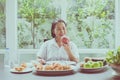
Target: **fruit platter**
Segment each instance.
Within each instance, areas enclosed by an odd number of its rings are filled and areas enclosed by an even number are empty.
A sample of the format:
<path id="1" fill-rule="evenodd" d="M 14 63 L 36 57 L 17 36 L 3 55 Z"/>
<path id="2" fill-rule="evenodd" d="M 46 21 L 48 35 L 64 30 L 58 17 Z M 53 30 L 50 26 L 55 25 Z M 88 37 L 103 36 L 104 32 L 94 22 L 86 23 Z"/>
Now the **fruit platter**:
<path id="1" fill-rule="evenodd" d="M 86 57 L 84 60 L 84 62 L 81 62 L 80 65 L 80 72 L 94 73 L 95 72 L 101 72 L 107 69 L 107 65 L 104 60 L 105 59 L 96 59 L 98 58 L 94 59 Z"/>

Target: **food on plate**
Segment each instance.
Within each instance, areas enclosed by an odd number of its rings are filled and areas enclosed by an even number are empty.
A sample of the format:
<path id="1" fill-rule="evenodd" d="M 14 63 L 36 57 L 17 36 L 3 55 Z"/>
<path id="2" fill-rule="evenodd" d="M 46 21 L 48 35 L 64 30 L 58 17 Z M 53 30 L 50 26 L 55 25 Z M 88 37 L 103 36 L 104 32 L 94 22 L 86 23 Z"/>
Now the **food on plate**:
<path id="1" fill-rule="evenodd" d="M 13 68 L 17 71 L 19 71 L 19 72 L 24 70 L 24 67 L 20 67 L 22 66 L 18 67 Z"/>
<path id="2" fill-rule="evenodd" d="M 69 38 L 67 36 L 63 36 L 62 38 L 62 42 L 65 44 L 68 44 L 69 42 Z"/>
<path id="3" fill-rule="evenodd" d="M 27 66 L 26 63 L 22 63 L 20 66 L 14 67 L 14 70 L 20 72 L 24 70 L 24 68 L 25 70 Z"/>
<path id="4" fill-rule="evenodd" d="M 103 61 L 93 61 L 91 60 L 80 64 L 80 68 L 81 67 L 88 69 L 100 68 L 104 66 Z"/>
<path id="5" fill-rule="evenodd" d="M 72 68 L 68 65 L 64 66 L 63 65 L 63 70 L 70 70 Z"/>
<path id="6" fill-rule="evenodd" d="M 44 65 L 44 66 L 41 64 L 37 65 L 36 69 L 39 71 L 43 70 L 48 71 L 57 71 L 66 70 L 70 70 L 72 68 L 68 65 L 63 65 L 59 63 L 52 63 L 54 64 Z"/>
<path id="7" fill-rule="evenodd" d="M 26 68 L 27 66 L 27 64 L 26 63 L 22 63 L 21 66 L 22 67 Z"/>
<path id="8" fill-rule="evenodd" d="M 100 65 L 100 67 L 104 66 L 104 65 L 103 61 L 98 61 Z"/>
<path id="9" fill-rule="evenodd" d="M 83 67 L 84 65 L 84 63 L 82 63 L 81 62 L 80 67 Z"/>
<path id="10" fill-rule="evenodd" d="M 49 65 L 46 65 L 44 68 L 44 70 L 53 70 L 54 69 L 53 66 Z"/>
<path id="11" fill-rule="evenodd" d="M 86 68 L 92 68 L 92 64 L 88 63 L 84 63 L 83 67 Z"/>
<path id="12" fill-rule="evenodd" d="M 85 57 L 84 60 L 86 62 L 93 60 L 89 57 Z"/>
<path id="13" fill-rule="evenodd" d="M 99 62 L 93 62 L 92 64 L 92 68 L 100 68 L 101 67 Z"/>
<path id="14" fill-rule="evenodd" d="M 35 66 L 38 71 L 43 70 L 43 65 L 42 64 L 38 64 Z"/>

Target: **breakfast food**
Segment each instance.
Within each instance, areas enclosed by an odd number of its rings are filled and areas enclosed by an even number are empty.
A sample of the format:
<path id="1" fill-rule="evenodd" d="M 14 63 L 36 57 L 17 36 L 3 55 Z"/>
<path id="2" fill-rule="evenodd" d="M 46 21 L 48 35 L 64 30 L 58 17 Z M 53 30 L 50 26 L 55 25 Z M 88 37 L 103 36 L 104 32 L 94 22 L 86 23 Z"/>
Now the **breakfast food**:
<path id="1" fill-rule="evenodd" d="M 101 61 L 97 61 L 95 62 L 93 61 L 89 61 L 83 64 L 83 68 L 98 68 L 103 67 L 103 62 Z"/>
<path id="2" fill-rule="evenodd" d="M 36 68 L 38 71 L 43 70 L 43 65 L 42 64 L 38 64 L 37 63 Z"/>
<path id="3" fill-rule="evenodd" d="M 55 63 L 51 64 L 43 66 L 42 64 L 38 64 L 36 68 L 39 72 L 41 70 L 50 71 L 57 71 L 66 70 L 70 70 L 72 68 L 68 65 L 63 65 L 58 63 Z"/>
<path id="4" fill-rule="evenodd" d="M 26 68 L 27 66 L 27 64 L 26 63 L 22 63 L 21 66 L 22 67 Z"/>
<path id="5" fill-rule="evenodd" d="M 22 63 L 20 66 L 14 67 L 14 70 L 20 72 L 26 69 L 27 66 L 26 63 Z"/>
<path id="6" fill-rule="evenodd" d="M 86 62 L 93 60 L 89 57 L 85 57 L 84 60 Z"/>
<path id="7" fill-rule="evenodd" d="M 104 66 L 104 61 L 101 61 L 101 58 L 100 60 L 96 59 L 98 60 L 93 60 L 93 59 L 89 57 L 85 57 L 84 59 L 84 63 L 81 63 L 80 66 L 81 67 L 88 69 L 100 68 Z"/>
<path id="8" fill-rule="evenodd" d="M 15 70 L 19 72 L 24 70 L 24 67 L 20 67 L 22 66 L 18 67 L 15 67 Z"/>

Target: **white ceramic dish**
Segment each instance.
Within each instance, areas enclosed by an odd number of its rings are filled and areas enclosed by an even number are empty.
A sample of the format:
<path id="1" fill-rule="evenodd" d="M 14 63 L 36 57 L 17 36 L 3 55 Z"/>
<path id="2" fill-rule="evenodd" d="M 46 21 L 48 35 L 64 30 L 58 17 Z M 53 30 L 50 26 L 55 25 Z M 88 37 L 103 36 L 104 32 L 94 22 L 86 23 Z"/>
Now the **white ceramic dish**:
<path id="1" fill-rule="evenodd" d="M 22 71 L 16 71 L 15 69 L 11 69 L 10 72 L 18 74 L 20 74 L 32 72 L 32 68 L 27 68 Z"/>

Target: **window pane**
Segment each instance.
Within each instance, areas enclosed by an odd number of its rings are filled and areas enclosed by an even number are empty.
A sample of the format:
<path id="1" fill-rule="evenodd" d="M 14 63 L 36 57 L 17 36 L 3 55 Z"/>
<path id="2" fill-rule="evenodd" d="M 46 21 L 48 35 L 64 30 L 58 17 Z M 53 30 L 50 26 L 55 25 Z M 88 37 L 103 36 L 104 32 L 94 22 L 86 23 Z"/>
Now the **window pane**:
<path id="1" fill-rule="evenodd" d="M 70 31 L 69 34 L 72 40 L 81 48 L 100 48 L 98 49 L 107 48 L 114 48 L 115 46 L 115 0 L 71 0 L 71 2 L 69 2 L 69 5 L 67 11 L 67 17 L 69 29 L 68 31 Z"/>
<path id="2" fill-rule="evenodd" d="M 18 0 L 18 40 L 19 48 L 29 48 L 27 49 L 34 48 L 39 48 L 40 46 L 41 43 L 42 45 L 43 40 L 47 38 L 48 39 L 52 38 L 51 37 L 50 31 L 51 25 L 51 21 L 56 18 L 60 16 L 60 12 L 59 5 L 55 4 L 54 0 Z"/>
<path id="3" fill-rule="evenodd" d="M 0 0 L 0 49 L 4 49 L 6 44 L 6 38 L 5 25 L 5 17 L 6 19 L 5 14 L 5 0 Z"/>
<path id="4" fill-rule="evenodd" d="M 29 49 L 34 48 L 39 48 L 41 44 L 42 44 L 44 39 L 48 38 L 49 40 L 51 37 L 50 30 L 52 21 L 57 18 L 62 18 L 66 19 L 68 26 L 68 34 L 71 40 L 75 42 L 79 48 L 87 48 L 85 49 L 91 48 L 89 49 L 96 48 L 102 49 L 107 48 L 114 48 L 115 46 L 115 4 L 115 0 L 65 0 L 67 1 L 63 0 L 18 0 L 18 42 L 19 48 L 25 48 Z M 64 2 L 64 6 L 63 4 Z"/>

